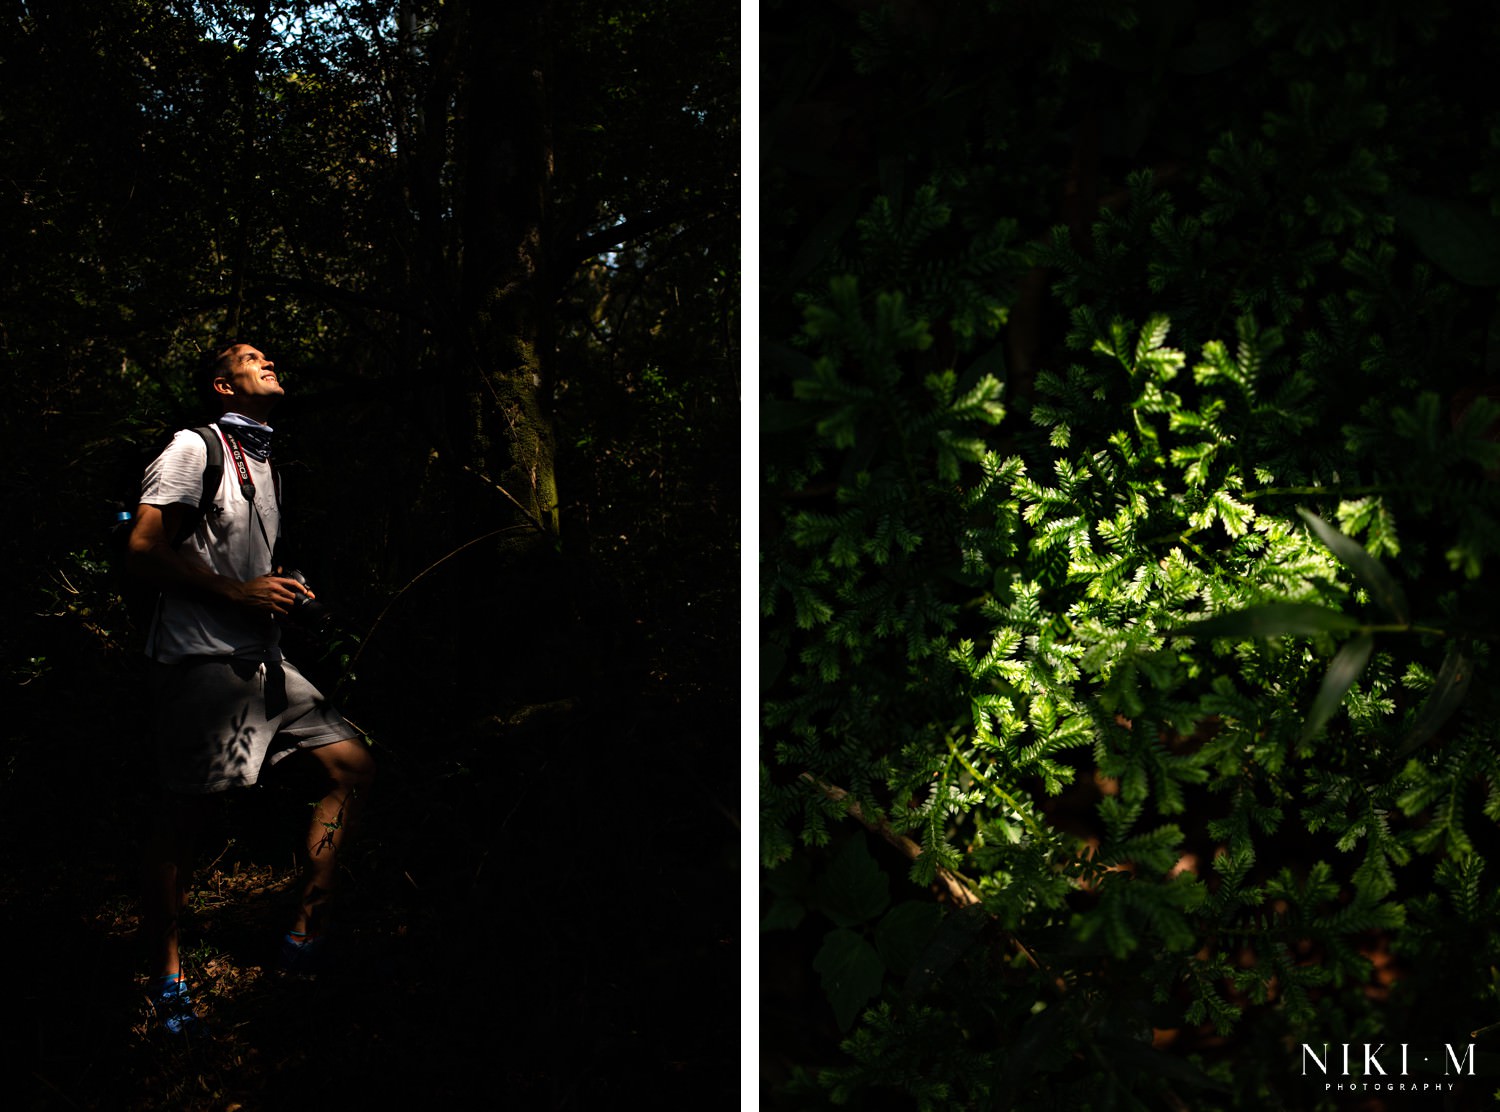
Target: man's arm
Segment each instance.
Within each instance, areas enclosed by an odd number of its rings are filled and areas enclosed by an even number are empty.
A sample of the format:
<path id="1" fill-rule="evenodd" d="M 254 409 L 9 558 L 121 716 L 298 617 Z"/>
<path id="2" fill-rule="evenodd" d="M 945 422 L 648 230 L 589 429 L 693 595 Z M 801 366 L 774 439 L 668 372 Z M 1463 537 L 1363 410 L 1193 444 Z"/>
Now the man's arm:
<path id="1" fill-rule="evenodd" d="M 134 574 L 160 588 L 173 590 L 203 598 L 218 600 L 276 614 L 288 613 L 298 594 L 311 595 L 297 580 L 268 574 L 245 582 L 220 575 L 187 560 L 172 544 L 192 507 L 180 503 L 158 506 L 143 503 L 138 508 L 135 525 L 129 537 L 126 567 Z"/>

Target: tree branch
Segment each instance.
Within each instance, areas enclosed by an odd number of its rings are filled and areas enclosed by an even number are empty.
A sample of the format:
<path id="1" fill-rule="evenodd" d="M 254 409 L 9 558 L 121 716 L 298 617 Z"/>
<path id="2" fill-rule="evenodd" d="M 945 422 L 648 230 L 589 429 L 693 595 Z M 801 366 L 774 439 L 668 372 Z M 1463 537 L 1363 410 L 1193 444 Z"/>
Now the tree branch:
<path id="1" fill-rule="evenodd" d="M 632 218 L 603 230 L 580 237 L 573 245 L 575 261 L 593 257 L 670 226 L 698 216 L 710 216 L 714 214 L 713 208 L 707 204 L 689 205 L 657 213 L 650 213 Z"/>
<path id="2" fill-rule="evenodd" d="M 913 840 L 893 830 L 885 819 L 873 822 L 865 817 L 859 802 L 843 789 L 817 779 L 809 772 L 802 772 L 802 778 L 815 786 L 831 800 L 845 805 L 846 812 L 901 852 L 910 860 L 916 860 L 922 853 L 921 846 Z M 982 902 L 963 878 L 941 866 L 937 866 L 937 875 L 955 902 L 961 906 L 976 906 Z"/>
<path id="3" fill-rule="evenodd" d="M 921 846 L 911 839 L 894 831 L 886 820 L 873 822 L 865 817 L 859 802 L 844 789 L 818 779 L 809 772 L 802 772 L 801 778 L 812 784 L 831 800 L 845 804 L 846 812 L 901 852 L 910 860 L 914 860 L 922 854 Z M 982 902 L 963 877 L 939 865 L 935 872 L 955 903 L 962 907 L 981 906 Z M 1030 952 L 1012 932 L 1005 931 L 1006 938 L 1035 970 L 1043 972 L 1042 967 Z M 1066 989 L 1059 979 L 1056 983 L 1060 993 Z"/>

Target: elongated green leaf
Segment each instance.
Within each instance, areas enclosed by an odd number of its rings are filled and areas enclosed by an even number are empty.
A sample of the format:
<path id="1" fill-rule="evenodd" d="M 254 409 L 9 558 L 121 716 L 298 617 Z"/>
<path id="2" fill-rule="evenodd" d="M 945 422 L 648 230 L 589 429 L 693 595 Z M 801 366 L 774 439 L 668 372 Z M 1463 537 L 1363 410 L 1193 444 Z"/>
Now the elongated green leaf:
<path id="1" fill-rule="evenodd" d="M 1454 713 L 1465 697 L 1474 671 L 1473 664 L 1457 643 L 1450 645 L 1432 690 L 1413 722 L 1410 732 L 1398 752 L 1398 756 L 1407 754 L 1429 740 Z"/>
<path id="2" fill-rule="evenodd" d="M 1300 740 L 1305 741 L 1317 734 L 1338 709 L 1348 691 L 1367 665 L 1373 649 L 1373 634 L 1365 633 L 1347 642 L 1333 658 L 1302 732 Z"/>
<path id="3" fill-rule="evenodd" d="M 1469 285 L 1486 286 L 1500 285 L 1500 220 L 1484 210 L 1461 201 L 1412 195 L 1398 192 L 1392 195 L 1391 206 L 1399 227 L 1414 238 L 1422 253 L 1457 280 Z"/>
<path id="4" fill-rule="evenodd" d="M 1244 610 L 1218 615 L 1168 631 L 1167 636 L 1189 636 L 1197 638 L 1248 638 L 1290 635 L 1312 635 L 1328 632 L 1351 632 L 1360 628 L 1358 621 L 1337 611 L 1309 604 L 1293 603 L 1272 603 L 1251 607 Z"/>
<path id="5" fill-rule="evenodd" d="M 1356 541 L 1321 519 L 1318 515 L 1299 507 L 1298 512 L 1330 551 L 1364 584 L 1377 604 L 1403 624 L 1409 623 L 1409 610 L 1404 593 L 1388 571 Z"/>

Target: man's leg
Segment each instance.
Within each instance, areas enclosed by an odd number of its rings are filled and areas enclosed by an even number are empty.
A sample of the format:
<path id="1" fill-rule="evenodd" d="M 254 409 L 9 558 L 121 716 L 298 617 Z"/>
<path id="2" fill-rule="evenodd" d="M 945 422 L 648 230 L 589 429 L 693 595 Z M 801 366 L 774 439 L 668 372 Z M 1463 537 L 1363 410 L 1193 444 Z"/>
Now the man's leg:
<path id="1" fill-rule="evenodd" d="M 305 750 L 306 757 L 297 756 L 297 761 L 313 761 L 325 787 L 325 793 L 315 806 L 307 837 L 307 852 L 300 900 L 292 929 L 293 934 L 310 938 L 315 937 L 326 927 L 329 901 L 337 885 L 338 857 L 362 802 L 362 797 L 374 782 L 375 762 L 366 745 L 357 739 L 348 739 Z"/>
<path id="2" fill-rule="evenodd" d="M 148 949 L 148 959 L 157 976 L 174 976 L 180 973 L 179 918 L 184 907 L 198 835 L 204 827 L 216 800 L 212 795 L 186 795 L 166 792 L 147 842 L 143 865 L 142 934 Z"/>

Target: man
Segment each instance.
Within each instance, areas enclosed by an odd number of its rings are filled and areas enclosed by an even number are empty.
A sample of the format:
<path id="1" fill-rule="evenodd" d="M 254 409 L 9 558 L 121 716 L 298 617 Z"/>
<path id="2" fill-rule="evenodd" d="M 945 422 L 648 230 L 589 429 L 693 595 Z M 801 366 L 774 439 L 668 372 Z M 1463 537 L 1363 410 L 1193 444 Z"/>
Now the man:
<path id="1" fill-rule="evenodd" d="M 217 351 L 204 367 L 202 382 L 222 413 L 214 427 L 225 453 L 222 481 L 211 505 L 200 507 L 207 445 L 194 430 L 183 430 L 147 468 L 128 557 L 130 569 L 162 590 L 148 638 L 155 709 L 154 731 L 164 799 L 147 852 L 142 922 L 155 967 L 151 993 L 165 1028 L 174 1033 L 202 1033 L 182 977 L 177 919 L 184 904 L 195 839 L 216 793 L 256 783 L 264 770 L 287 759 L 316 773 L 325 793 L 313 809 L 298 907 L 281 949 L 282 965 L 293 970 L 314 970 L 326 957 L 328 900 L 335 886 L 338 855 L 363 792 L 373 782 L 374 761 L 357 732 L 281 654 L 277 620 L 311 592 L 272 564 L 280 528 L 279 490 L 269 460 L 272 429 L 266 422 L 284 392 L 273 362 L 250 344 L 235 343 Z"/>

